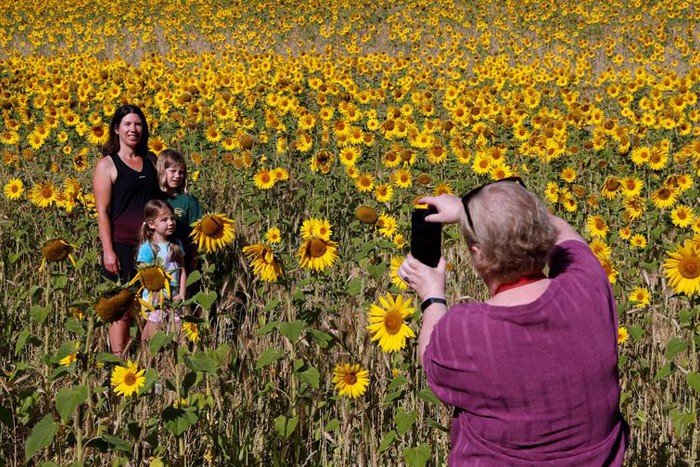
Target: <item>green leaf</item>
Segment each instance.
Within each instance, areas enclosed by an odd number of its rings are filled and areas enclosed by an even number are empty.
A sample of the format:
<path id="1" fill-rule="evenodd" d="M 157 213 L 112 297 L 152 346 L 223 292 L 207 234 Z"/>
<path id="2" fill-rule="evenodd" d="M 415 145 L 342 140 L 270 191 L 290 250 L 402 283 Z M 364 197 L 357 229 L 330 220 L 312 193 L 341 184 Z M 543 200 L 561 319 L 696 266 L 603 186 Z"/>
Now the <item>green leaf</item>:
<path id="1" fill-rule="evenodd" d="M 678 354 L 686 350 L 689 344 L 686 341 L 676 337 L 674 337 L 669 340 L 667 344 L 667 348 L 665 356 L 667 361 L 671 360 Z"/>
<path id="2" fill-rule="evenodd" d="M 304 371 L 295 373 L 299 381 L 315 389 L 319 389 L 320 373 L 315 367 L 311 367 Z"/>
<path id="3" fill-rule="evenodd" d="M 669 362 L 657 371 L 656 376 L 655 374 L 654 380 L 658 381 L 659 380 L 664 379 L 670 375 L 673 371 L 674 370 L 673 363 Z"/>
<path id="4" fill-rule="evenodd" d="M 257 334 L 260 336 L 266 335 L 279 326 L 279 321 L 271 321 L 260 328 L 258 329 Z"/>
<path id="5" fill-rule="evenodd" d="M 269 312 L 274 310 L 279 305 L 280 301 L 279 299 L 275 298 L 266 303 L 266 304 L 263 311 L 265 312 Z"/>
<path id="6" fill-rule="evenodd" d="M 80 322 L 74 318 L 70 318 L 66 320 L 64 325 L 67 331 L 74 333 L 79 336 L 83 336 L 85 334 L 85 330 L 81 322 Z"/>
<path id="7" fill-rule="evenodd" d="M 47 414 L 34 426 L 25 444 L 25 462 L 32 458 L 36 453 L 48 446 L 53 442 L 55 436 L 58 431 L 58 425 L 54 420 L 50 414 Z"/>
<path id="8" fill-rule="evenodd" d="M 131 456 L 132 452 L 132 445 L 127 441 L 123 439 L 108 433 L 103 433 L 100 437 L 101 439 L 118 450 L 123 452 Z"/>
<path id="9" fill-rule="evenodd" d="M 384 263 L 380 263 L 376 265 L 371 264 L 367 266 L 367 270 L 372 277 L 377 280 L 381 279 L 384 275 L 387 269 L 385 264 Z"/>
<path id="10" fill-rule="evenodd" d="M 417 418 L 417 412 L 414 410 L 407 412 L 402 408 L 400 407 L 394 417 L 394 420 L 398 429 L 399 435 L 402 436 L 412 427 L 415 422 Z"/>
<path id="11" fill-rule="evenodd" d="M 693 372 L 689 372 L 686 377 L 687 382 L 693 389 L 699 393 L 700 393 L 700 375 L 697 373 Z"/>
<path id="12" fill-rule="evenodd" d="M 64 388 L 58 391 L 55 404 L 58 412 L 64 422 L 69 420 L 79 406 L 84 403 L 88 396 L 88 388 L 84 385 L 80 385 L 73 388 Z"/>
<path id="13" fill-rule="evenodd" d="M 348 285 L 348 294 L 354 296 L 356 296 L 360 294 L 362 289 L 362 279 L 360 278 L 356 278 L 352 280 L 351 280 Z"/>
<path id="14" fill-rule="evenodd" d="M 148 393 L 154 386 L 158 379 L 158 374 L 156 370 L 151 368 L 146 371 L 144 375 L 145 379 L 144 384 L 139 392 L 142 394 Z"/>
<path id="15" fill-rule="evenodd" d="M 172 341 L 172 334 L 167 334 L 159 330 L 153 334 L 148 342 L 149 349 L 152 354 L 157 354 L 161 349 Z"/>
<path id="16" fill-rule="evenodd" d="M 387 387 L 387 391 L 392 391 L 398 389 L 403 388 L 406 383 L 406 378 L 400 375 L 395 378 L 391 380 L 391 381 Z"/>
<path id="17" fill-rule="evenodd" d="M 284 352 L 274 349 L 270 348 L 265 350 L 261 355 L 256 362 L 256 369 L 260 369 L 265 367 L 279 360 L 282 356 Z"/>
<path id="18" fill-rule="evenodd" d="M 97 362 L 106 363 L 122 364 L 122 360 L 118 357 L 110 353 L 99 353 L 96 358 Z"/>
<path id="19" fill-rule="evenodd" d="M 427 387 L 423 389 L 418 393 L 418 397 L 427 402 L 436 405 L 440 406 L 441 404 L 440 400 L 438 398 L 432 391 L 429 387 Z"/>
<path id="20" fill-rule="evenodd" d="M 314 341 L 318 344 L 321 349 L 326 349 L 330 347 L 333 341 L 333 337 L 329 334 L 319 330 L 312 329 L 310 332 Z"/>
<path id="21" fill-rule="evenodd" d="M 422 443 L 421 445 L 415 448 L 404 448 L 403 453 L 404 459 L 409 467 L 424 467 L 429 459 L 432 453 L 430 448 L 427 443 Z"/>
<path id="22" fill-rule="evenodd" d="M 208 292 L 200 291 L 195 296 L 195 302 L 201 306 L 204 310 L 209 310 L 214 302 L 217 298 L 217 291 Z"/>
<path id="23" fill-rule="evenodd" d="M 201 279 L 201 273 L 197 270 L 195 270 L 188 274 L 186 281 L 186 286 L 188 287 L 195 283 Z"/>
<path id="24" fill-rule="evenodd" d="M 162 418 L 165 423 L 166 429 L 176 437 L 180 436 L 198 421 L 199 418 L 194 407 L 188 407 L 183 409 L 170 406 L 162 411 Z"/>
<path id="25" fill-rule="evenodd" d="M 54 274 L 53 281 L 53 288 L 56 290 L 64 289 L 68 282 L 68 279 L 66 275 L 62 274 Z"/>
<path id="26" fill-rule="evenodd" d="M 280 333 L 286 337 L 292 344 L 296 342 L 299 338 L 304 329 L 307 325 L 304 321 L 300 320 L 296 320 L 293 322 L 284 322 L 280 323 L 279 327 Z"/>
<path id="27" fill-rule="evenodd" d="M 201 352 L 197 352 L 190 357 L 186 357 L 185 360 L 188 367 L 194 371 L 203 371 L 212 375 L 213 376 L 217 376 L 218 365 L 214 358 L 205 353 L 200 351 Z"/>
<path id="28" fill-rule="evenodd" d="M 675 408 L 670 411 L 672 423 L 674 430 L 679 438 L 683 439 L 687 433 L 688 427 L 690 424 L 694 424 L 696 421 L 696 414 L 692 412 L 681 411 Z"/>
<path id="29" fill-rule="evenodd" d="M 15 345 L 15 354 L 16 356 L 20 354 L 23 350 L 26 344 L 27 340 L 30 335 L 30 333 L 28 330 L 24 330 L 19 333 Z"/>
<path id="30" fill-rule="evenodd" d="M 33 305 L 30 310 L 30 316 L 35 319 L 38 323 L 43 324 L 51 310 L 51 306 L 42 307 L 38 305 Z"/>
<path id="31" fill-rule="evenodd" d="M 340 421 L 336 418 L 334 418 L 328 422 L 325 426 L 325 430 L 328 432 L 334 431 L 338 429 L 340 425 Z"/>
<path id="32" fill-rule="evenodd" d="M 645 331 L 644 330 L 641 326 L 637 325 L 629 325 L 627 328 L 630 335 L 635 341 L 637 341 L 641 340 L 643 335 Z"/>
<path id="33" fill-rule="evenodd" d="M 396 432 L 392 430 L 392 431 L 388 432 L 382 439 L 379 446 L 378 450 L 379 454 L 387 450 L 397 437 Z"/>
<path id="34" fill-rule="evenodd" d="M 404 392 L 403 389 L 399 389 L 399 390 L 387 393 L 384 399 L 383 403 L 387 405 L 398 399 L 402 397 Z"/>
<path id="35" fill-rule="evenodd" d="M 61 360 L 77 352 L 76 342 L 64 342 L 58 350 L 55 355 L 53 359 L 56 364 Z"/>
<path id="36" fill-rule="evenodd" d="M 274 423 L 275 429 L 282 439 L 287 439 L 294 431 L 299 421 L 298 417 L 292 417 L 288 418 L 283 415 L 281 415 L 275 419 Z"/>
<path id="37" fill-rule="evenodd" d="M 438 422 L 433 420 L 429 420 L 426 422 L 428 426 L 438 429 L 446 433 L 450 433 L 450 428 L 446 427 Z"/>

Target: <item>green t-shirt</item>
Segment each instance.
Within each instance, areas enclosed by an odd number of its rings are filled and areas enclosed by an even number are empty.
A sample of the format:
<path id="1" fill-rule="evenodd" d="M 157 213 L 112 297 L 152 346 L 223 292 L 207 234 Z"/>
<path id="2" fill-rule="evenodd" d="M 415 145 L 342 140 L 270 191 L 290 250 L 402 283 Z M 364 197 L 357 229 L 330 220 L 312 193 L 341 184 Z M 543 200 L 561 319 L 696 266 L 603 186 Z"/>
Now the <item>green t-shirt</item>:
<path id="1" fill-rule="evenodd" d="M 192 230 L 191 224 L 196 221 L 200 220 L 203 216 L 200 204 L 196 197 L 188 193 L 180 193 L 167 198 L 168 204 L 173 208 L 176 218 L 176 228 L 175 235 L 182 243 L 185 247 L 186 254 L 191 252 L 192 239 L 189 236 Z"/>

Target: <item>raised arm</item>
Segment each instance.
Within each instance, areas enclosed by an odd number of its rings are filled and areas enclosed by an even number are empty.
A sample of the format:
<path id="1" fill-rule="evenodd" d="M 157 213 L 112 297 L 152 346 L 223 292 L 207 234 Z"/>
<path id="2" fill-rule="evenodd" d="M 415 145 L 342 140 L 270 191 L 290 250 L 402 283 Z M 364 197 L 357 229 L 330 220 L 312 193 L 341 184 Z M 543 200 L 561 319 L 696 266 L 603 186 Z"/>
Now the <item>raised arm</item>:
<path id="1" fill-rule="evenodd" d="M 556 244 L 559 244 L 565 241 L 570 240 L 574 240 L 586 243 L 586 242 L 576 230 L 569 224 L 563 219 L 551 214 L 549 216 L 551 222 L 554 226 L 557 232 Z"/>
<path id="2" fill-rule="evenodd" d="M 437 213 L 426 216 L 426 221 L 431 222 L 437 222 L 449 224 L 459 223 L 462 218 L 465 214 L 461 198 L 451 195 L 444 194 L 436 197 L 427 196 L 418 200 L 418 202 L 430 205 L 436 208 L 438 212 Z"/>
<path id="3" fill-rule="evenodd" d="M 93 189 L 98 220 L 98 228 L 99 238 L 102 245 L 104 266 L 106 270 L 116 275 L 119 275 L 120 266 L 119 261 L 113 247 L 111 233 L 112 228 L 108 213 L 111 202 L 112 189 L 112 185 L 116 177 L 116 168 L 111 158 L 105 157 L 98 162 L 93 175 Z"/>

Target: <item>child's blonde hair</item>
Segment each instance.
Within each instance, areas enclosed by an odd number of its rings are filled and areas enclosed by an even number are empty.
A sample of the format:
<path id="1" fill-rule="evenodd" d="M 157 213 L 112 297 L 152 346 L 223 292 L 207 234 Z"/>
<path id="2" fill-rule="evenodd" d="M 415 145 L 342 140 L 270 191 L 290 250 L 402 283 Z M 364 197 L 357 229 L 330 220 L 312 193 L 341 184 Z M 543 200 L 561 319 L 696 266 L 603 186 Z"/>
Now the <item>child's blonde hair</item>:
<path id="1" fill-rule="evenodd" d="M 186 192 L 187 178 L 187 167 L 185 159 L 183 155 L 177 151 L 170 149 L 164 149 L 158 156 L 156 166 L 158 176 L 158 180 L 161 191 L 165 192 L 167 191 L 166 180 L 167 182 L 166 173 L 167 169 L 175 166 L 183 168 L 183 179 L 176 191 L 178 193 L 182 193 Z"/>
<path id="2" fill-rule="evenodd" d="M 152 241 L 155 230 L 149 226 L 149 223 L 154 221 L 166 212 L 174 215 L 173 209 L 167 202 L 156 199 L 148 201 L 145 205 L 144 210 L 144 220 L 139 233 L 139 244 L 148 243 L 152 249 L 154 258 L 156 257 L 159 251 L 159 246 Z M 182 249 L 177 243 L 170 242 L 170 256 L 169 261 L 176 262 L 179 266 L 183 266 L 184 262 L 184 253 Z"/>

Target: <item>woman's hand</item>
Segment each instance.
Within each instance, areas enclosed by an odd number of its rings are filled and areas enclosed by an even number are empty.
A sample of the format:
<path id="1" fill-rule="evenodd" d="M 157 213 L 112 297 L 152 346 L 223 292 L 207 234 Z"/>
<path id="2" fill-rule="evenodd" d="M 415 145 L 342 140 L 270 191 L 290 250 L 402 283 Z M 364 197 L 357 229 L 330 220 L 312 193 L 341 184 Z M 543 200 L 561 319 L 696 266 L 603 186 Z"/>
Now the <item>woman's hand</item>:
<path id="1" fill-rule="evenodd" d="M 422 301 L 430 297 L 445 298 L 445 287 L 446 261 L 441 257 L 437 267 L 433 268 L 422 263 L 409 254 L 397 271 L 398 275 L 415 291 Z"/>
<path id="2" fill-rule="evenodd" d="M 425 220 L 428 222 L 436 222 L 448 224 L 457 223 L 465 216 L 464 208 L 462 203 L 461 198 L 451 195 L 444 194 L 437 197 L 423 197 L 416 202 L 430 205 L 436 208 L 438 212 L 437 213 L 426 216 Z"/>
<path id="3" fill-rule="evenodd" d="M 109 272 L 119 277 L 120 266 L 118 258 L 116 254 L 113 250 L 105 250 L 103 253 L 103 260 L 105 269 Z"/>

